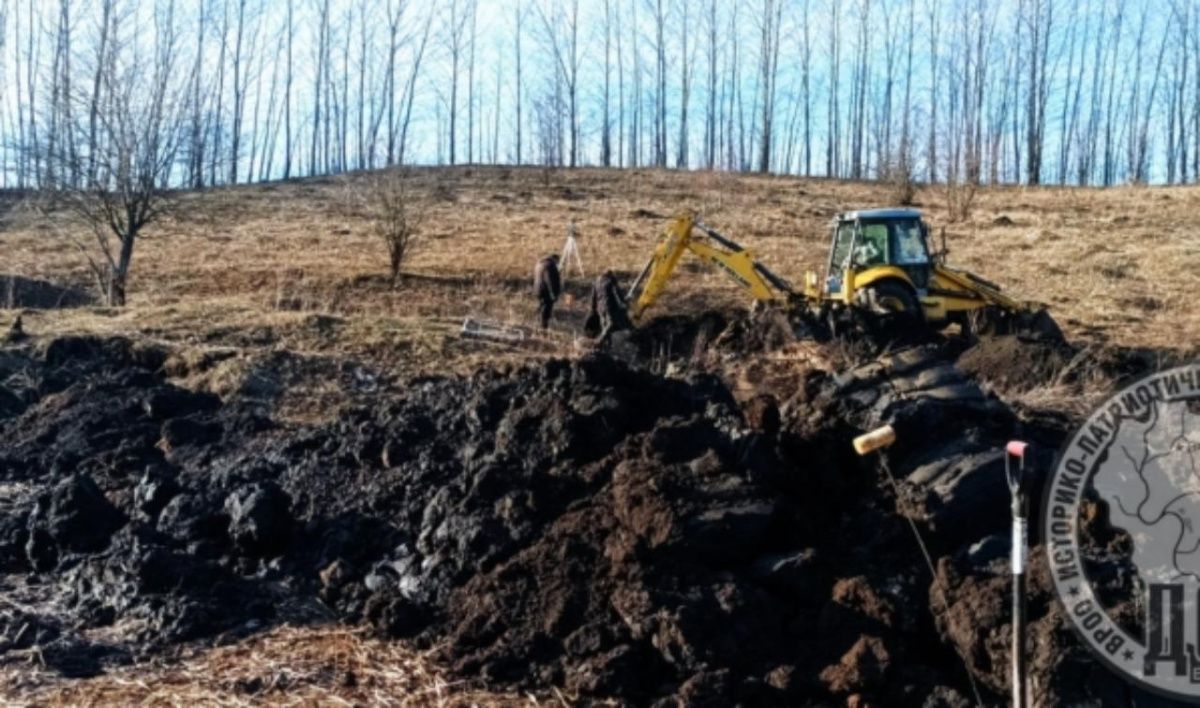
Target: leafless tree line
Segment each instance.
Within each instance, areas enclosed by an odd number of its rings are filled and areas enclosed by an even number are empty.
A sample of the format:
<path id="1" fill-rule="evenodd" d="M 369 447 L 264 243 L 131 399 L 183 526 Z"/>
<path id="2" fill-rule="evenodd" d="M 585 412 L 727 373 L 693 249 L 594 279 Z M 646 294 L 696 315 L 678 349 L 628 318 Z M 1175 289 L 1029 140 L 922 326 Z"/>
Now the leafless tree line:
<path id="1" fill-rule="evenodd" d="M 114 182 L 111 153 L 118 141 L 116 110 L 154 112 L 156 183 L 163 187 L 205 187 L 414 163 L 486 163 L 725 169 L 876 180 L 902 169 L 925 181 L 1109 184 L 1150 181 L 1193 182 L 1200 179 L 1200 0 L 790 0 L 129 0 L 0 0 L 0 177 L 5 187 L 99 189 Z"/>

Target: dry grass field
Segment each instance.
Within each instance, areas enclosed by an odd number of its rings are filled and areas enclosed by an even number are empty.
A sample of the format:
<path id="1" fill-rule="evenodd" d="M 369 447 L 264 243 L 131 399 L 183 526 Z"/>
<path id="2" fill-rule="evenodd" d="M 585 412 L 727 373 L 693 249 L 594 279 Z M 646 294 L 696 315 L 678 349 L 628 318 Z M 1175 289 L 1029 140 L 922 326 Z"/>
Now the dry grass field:
<path id="1" fill-rule="evenodd" d="M 169 341 L 355 354 L 406 372 L 441 370 L 447 362 L 476 364 L 471 352 L 448 351 L 446 336 L 464 315 L 530 322 L 533 308 L 527 281 L 536 257 L 561 248 L 570 221 L 577 222 L 587 276 L 610 267 L 629 280 L 639 270 L 669 216 L 684 209 L 696 209 L 707 223 L 752 249 L 775 270 L 799 284 L 806 269 L 822 269 L 829 217 L 840 210 L 889 204 L 888 185 L 705 173 L 465 167 L 415 170 L 408 179 L 421 221 L 420 241 L 398 289 L 387 280 L 385 249 L 373 234 L 360 197 L 363 175 L 221 189 L 181 196 L 173 217 L 151 227 L 136 249 L 129 307 L 120 311 L 101 308 L 29 312 L 25 322 L 32 332 L 99 331 L 135 332 Z M 1200 207 L 1200 189 L 1144 187 L 1101 189 L 1000 187 L 980 189 L 968 220 L 948 224 L 946 194 L 939 186 L 918 189 L 916 201 L 937 233 L 944 226 L 952 262 L 1000 283 L 1017 296 L 1047 302 L 1073 341 L 1189 351 L 1200 338 L 1200 312 L 1193 305 L 1200 241 L 1194 222 Z M 87 234 L 65 214 L 48 219 L 18 206 L 1 222 L 2 272 L 88 288 L 92 283 L 83 258 L 65 233 Z M 741 293 L 719 273 L 685 267 L 657 311 L 688 311 L 743 302 Z M 578 323 L 583 308 L 567 306 L 559 322 L 565 332 Z M 570 272 L 570 286 L 579 303 L 590 282 Z"/>
<path id="2" fill-rule="evenodd" d="M 178 654 L 111 671 L 93 679 L 64 680 L 32 663 L 24 667 L 6 667 L 0 673 L 0 695 L 15 698 L 25 705 L 124 706 L 161 706 L 204 705 L 239 706 L 278 704 L 314 706 L 389 706 L 450 708 L 485 705 L 497 708 L 569 705 L 567 697 L 552 693 L 540 696 L 488 691 L 445 676 L 424 655 L 397 643 L 365 637 L 363 631 L 333 626 L 289 627 L 285 625 L 236 643 L 205 650 L 185 649 Z"/>

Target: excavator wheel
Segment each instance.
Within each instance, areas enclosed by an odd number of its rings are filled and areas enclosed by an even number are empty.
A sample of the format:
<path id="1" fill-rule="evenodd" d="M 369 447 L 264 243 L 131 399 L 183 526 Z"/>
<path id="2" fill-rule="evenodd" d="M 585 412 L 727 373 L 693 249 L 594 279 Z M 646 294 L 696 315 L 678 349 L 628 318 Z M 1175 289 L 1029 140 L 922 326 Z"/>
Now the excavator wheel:
<path id="1" fill-rule="evenodd" d="M 910 289 L 901 283 L 887 280 L 877 282 L 858 291 L 857 296 L 858 304 L 873 313 L 879 315 L 900 315 L 906 318 L 912 318 L 919 321 L 923 319 L 923 315 L 920 304 L 915 295 Z"/>
<path id="2" fill-rule="evenodd" d="M 852 318 L 857 324 L 856 328 L 865 334 L 868 342 L 878 351 L 900 343 L 921 341 L 928 333 L 924 325 L 924 318 L 920 303 L 911 289 L 901 283 L 886 280 L 877 282 L 856 292 L 856 307 L 851 311 Z"/>

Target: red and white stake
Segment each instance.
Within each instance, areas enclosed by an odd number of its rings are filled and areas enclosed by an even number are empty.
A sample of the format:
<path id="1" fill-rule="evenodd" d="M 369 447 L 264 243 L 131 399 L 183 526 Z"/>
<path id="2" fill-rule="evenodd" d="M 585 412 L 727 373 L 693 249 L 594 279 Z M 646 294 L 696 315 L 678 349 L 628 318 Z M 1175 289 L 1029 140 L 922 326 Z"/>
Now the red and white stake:
<path id="1" fill-rule="evenodd" d="M 1011 495 L 1012 524 L 1011 569 L 1013 577 L 1012 606 L 1012 705 L 1016 708 L 1025 708 L 1027 704 L 1025 643 L 1026 635 L 1026 572 L 1028 541 L 1028 501 L 1025 487 L 1026 483 L 1025 465 L 1028 446 L 1025 442 L 1013 440 L 1007 444 L 1005 452 L 1006 476 Z"/>

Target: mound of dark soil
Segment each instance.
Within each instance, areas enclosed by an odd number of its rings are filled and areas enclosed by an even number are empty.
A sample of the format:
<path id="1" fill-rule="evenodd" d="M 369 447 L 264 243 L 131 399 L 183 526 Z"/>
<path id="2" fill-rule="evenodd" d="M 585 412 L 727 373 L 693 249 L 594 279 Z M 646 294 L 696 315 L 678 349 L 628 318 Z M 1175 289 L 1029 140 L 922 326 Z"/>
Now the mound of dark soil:
<path id="1" fill-rule="evenodd" d="M 683 315 L 662 315 L 643 323 L 634 330 L 628 333 L 628 337 L 641 357 L 656 357 L 668 359 L 692 359 L 700 357 L 728 327 L 730 322 L 744 317 L 744 315 L 711 311 L 699 317 Z"/>
<path id="2" fill-rule="evenodd" d="M 791 319 L 781 310 L 767 309 L 733 318 L 713 342 L 714 347 L 727 351 L 734 351 L 740 354 L 762 353 L 779 349 L 797 340 L 797 331 L 802 331 L 803 325 Z"/>
<path id="3" fill-rule="evenodd" d="M 1002 527 L 1008 498 L 995 490 L 995 459 L 988 455 L 1020 430 L 1009 411 L 969 382 L 932 347 L 901 352 L 835 377 L 809 376 L 803 390 L 758 400 L 748 417 L 716 377 L 663 378 L 604 357 L 410 382 L 406 392 L 343 412 L 335 424 L 298 428 L 277 426 L 251 403 L 198 394 L 170 385 L 158 373 L 167 353 L 120 340 L 70 338 L 0 356 L 0 390 L 17 403 L 0 423 L 0 484 L 12 492 L 0 506 L 0 554 L 8 577 L 22 579 L 25 621 L 65 658 L 120 655 L 87 643 L 67 627 L 120 626 L 138 651 L 191 638 L 252 631 L 318 599 L 349 621 L 367 620 L 385 634 L 437 646 L 449 665 L 466 676 L 531 687 L 556 684 L 578 693 L 644 703 L 673 695 L 679 703 L 792 703 L 863 696 L 914 705 L 935 694 L 953 705 L 969 693 L 954 650 L 978 639 L 940 631 L 928 576 L 903 515 L 924 527 L 937 555 L 949 555 Z M 900 498 L 872 462 L 853 457 L 848 440 L 883 421 L 896 425 L 901 441 L 888 453 Z M 993 592 L 955 581 L 966 597 Z"/>
<path id="4" fill-rule="evenodd" d="M 72 287 L 55 284 L 47 281 L 10 274 L 0 274 L 0 307 L 15 309 L 23 308 L 34 309 L 55 309 L 81 307 L 94 304 L 95 298 L 85 291 Z"/>
<path id="5" fill-rule="evenodd" d="M 1061 382 L 1059 376 L 1071 373 L 1066 370 L 1076 352 L 1068 344 L 1034 341 L 1014 335 L 984 337 L 962 353 L 957 362 L 959 368 L 971 375 L 1007 391 L 1024 391 Z"/>
<path id="6" fill-rule="evenodd" d="M 931 601 L 940 605 L 944 596 L 945 611 L 936 618 L 939 634 L 964 657 L 981 687 L 999 694 L 1009 691 L 1012 631 L 1011 620 L 1011 576 L 1005 539 L 994 536 L 939 561 L 937 586 L 931 589 Z M 1055 598 L 1045 548 L 1038 546 L 1030 550 L 1027 584 L 1028 635 L 1034 639 L 1028 643 L 1028 678 L 1038 705 L 1077 705 L 1084 701 L 1103 706 L 1149 705 L 1179 705 L 1133 688 L 1099 665 L 1078 641 L 1062 606 Z M 1111 617 L 1137 627 L 1128 627 L 1136 636 L 1140 634 L 1141 609 L 1128 599 L 1135 595 L 1118 586 L 1137 573 L 1128 568 L 1128 556 L 1099 552 L 1090 561 L 1089 576 L 1103 596 L 1116 591 L 1122 599 L 1104 598 Z"/>

